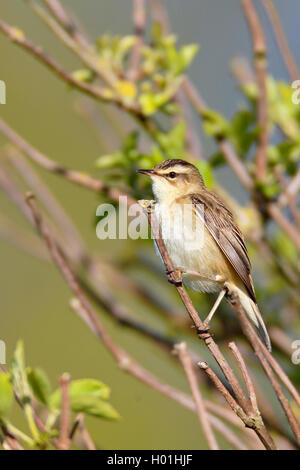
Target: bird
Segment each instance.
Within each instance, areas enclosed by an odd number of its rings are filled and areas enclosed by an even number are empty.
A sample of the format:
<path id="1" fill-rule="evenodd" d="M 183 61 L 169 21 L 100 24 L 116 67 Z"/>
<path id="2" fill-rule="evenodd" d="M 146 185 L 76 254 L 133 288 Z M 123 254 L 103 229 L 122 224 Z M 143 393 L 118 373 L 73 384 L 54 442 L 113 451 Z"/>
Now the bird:
<path id="1" fill-rule="evenodd" d="M 183 282 L 196 291 L 207 293 L 219 293 L 217 298 L 205 321 L 208 327 L 212 318 L 223 298 L 230 292 L 235 293 L 248 316 L 257 329 L 267 348 L 271 352 L 271 342 L 265 325 L 257 304 L 251 273 L 251 265 L 243 235 L 238 226 L 231 211 L 216 193 L 207 188 L 199 171 L 194 165 L 184 160 L 176 158 L 170 158 L 159 163 L 151 169 L 138 169 L 138 173 L 149 176 L 151 180 L 153 193 L 155 200 L 154 209 L 159 225 L 161 235 L 173 265 L 181 274 Z M 186 209 L 188 214 L 186 218 Z"/>

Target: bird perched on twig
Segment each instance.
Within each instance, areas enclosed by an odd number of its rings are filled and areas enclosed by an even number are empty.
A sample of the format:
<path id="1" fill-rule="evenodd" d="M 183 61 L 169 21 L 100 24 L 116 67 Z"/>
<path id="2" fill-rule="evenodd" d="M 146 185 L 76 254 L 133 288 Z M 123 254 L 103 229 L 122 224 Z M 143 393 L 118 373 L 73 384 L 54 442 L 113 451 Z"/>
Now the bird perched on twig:
<path id="1" fill-rule="evenodd" d="M 155 211 L 164 243 L 174 266 L 182 274 L 182 280 L 194 290 L 204 292 L 219 292 L 218 297 L 204 324 L 208 325 L 224 296 L 230 292 L 234 292 L 238 297 L 245 311 L 258 330 L 269 350 L 271 350 L 270 340 L 263 320 L 257 305 L 251 274 L 251 266 L 243 236 L 237 225 L 231 212 L 215 193 L 206 188 L 202 176 L 194 165 L 179 159 L 169 159 L 160 163 L 150 170 L 138 170 L 139 173 L 147 175 L 151 178 L 152 188 L 155 198 Z"/>

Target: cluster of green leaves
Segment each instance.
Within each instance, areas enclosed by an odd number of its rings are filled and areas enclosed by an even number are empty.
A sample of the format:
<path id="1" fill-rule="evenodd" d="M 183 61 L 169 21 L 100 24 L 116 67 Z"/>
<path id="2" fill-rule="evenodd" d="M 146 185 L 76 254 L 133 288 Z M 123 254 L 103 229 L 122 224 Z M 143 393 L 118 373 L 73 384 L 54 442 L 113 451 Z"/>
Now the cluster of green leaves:
<path id="1" fill-rule="evenodd" d="M 99 58 L 99 65 L 102 71 L 107 77 L 112 86 L 104 90 L 108 99 L 117 96 L 126 103 L 135 101 L 140 104 L 141 111 L 145 116 L 154 115 L 158 110 L 168 114 L 177 112 L 177 108 L 172 100 L 183 78 L 183 74 L 193 60 L 198 49 L 197 45 L 193 44 L 176 47 L 177 37 L 173 35 L 164 36 L 161 27 L 158 23 L 153 26 L 151 44 L 142 46 L 138 81 L 134 82 L 128 79 L 129 56 L 137 40 L 135 36 L 130 35 L 122 37 L 106 35 L 102 36 L 96 41 L 95 50 Z M 73 71 L 74 78 L 80 81 L 91 82 L 97 77 L 93 70 L 86 68 Z"/>
<path id="2" fill-rule="evenodd" d="M 279 132 L 281 137 L 279 143 L 269 145 L 267 152 L 267 174 L 265 180 L 257 182 L 257 187 L 265 197 L 271 199 L 277 196 L 281 190 L 273 167 L 278 166 L 291 177 L 297 170 L 300 158 L 300 107 L 295 105 L 292 101 L 293 90 L 288 84 L 268 78 L 267 86 L 268 100 L 268 120 L 271 139 L 278 140 Z M 208 109 L 203 112 L 202 116 L 204 120 L 204 129 L 207 135 L 212 136 L 216 139 L 228 139 L 234 146 L 239 156 L 246 164 L 249 170 L 253 171 L 253 149 L 259 135 L 260 130 L 255 124 L 256 119 L 257 89 L 256 84 L 252 83 L 241 88 L 248 105 L 236 113 L 230 121 L 225 118 L 218 112 Z M 221 152 L 217 152 L 210 157 L 210 164 L 214 167 L 225 164 L 224 156 Z"/>
<path id="3" fill-rule="evenodd" d="M 139 133 L 135 131 L 131 133 L 126 137 L 120 150 L 112 154 L 101 155 L 94 163 L 99 170 L 108 172 L 110 179 L 114 179 L 126 185 L 126 189 L 131 190 L 134 197 L 139 198 L 145 197 L 145 193 L 150 192 L 150 183 L 149 179 L 139 177 L 136 170 L 140 168 L 148 169 L 152 168 L 161 161 L 167 158 L 185 158 L 186 154 L 185 142 L 186 138 L 186 124 L 184 120 L 180 120 L 168 133 L 157 132 L 157 144 L 153 145 L 149 154 L 145 154 L 139 151 Z M 202 175 L 208 187 L 212 187 L 213 183 L 213 177 L 210 165 L 206 162 L 202 160 L 195 163 Z"/>
<path id="4" fill-rule="evenodd" d="M 175 104 L 170 101 L 175 94 L 182 81 L 183 74 L 192 62 L 198 50 L 198 46 L 195 44 L 184 45 L 179 48 L 176 47 L 177 39 L 175 35 L 164 35 L 160 24 L 155 23 L 152 30 L 152 42 L 150 46 L 144 46 L 143 51 L 144 60 L 141 66 L 141 69 L 144 76 L 144 80 L 141 86 L 142 93 L 140 94 L 139 99 L 144 114 L 151 115 L 160 110 L 171 114 L 177 111 Z"/>
<path id="5" fill-rule="evenodd" d="M 0 424 L 4 425 L 9 430 L 25 443 L 32 447 L 46 448 L 50 444 L 49 440 L 53 437 L 57 437 L 58 433 L 56 425 L 60 415 L 61 409 L 61 392 L 60 388 L 53 391 L 49 380 L 45 372 L 39 368 L 32 368 L 26 367 L 25 363 L 23 343 L 19 341 L 12 359 L 10 368 L 8 373 L 0 372 Z M 70 400 L 71 408 L 74 413 L 83 413 L 87 415 L 110 420 L 116 420 L 120 418 L 119 414 L 109 402 L 110 394 L 110 388 L 102 382 L 94 379 L 79 379 L 77 380 L 72 380 L 69 386 Z M 10 423 L 9 416 L 14 400 L 14 395 L 22 407 L 28 426 L 31 436 L 27 436 Z M 39 407 L 43 412 L 43 416 L 47 412 L 46 432 L 40 433 L 35 422 L 34 415 L 33 398 L 39 403 Z"/>

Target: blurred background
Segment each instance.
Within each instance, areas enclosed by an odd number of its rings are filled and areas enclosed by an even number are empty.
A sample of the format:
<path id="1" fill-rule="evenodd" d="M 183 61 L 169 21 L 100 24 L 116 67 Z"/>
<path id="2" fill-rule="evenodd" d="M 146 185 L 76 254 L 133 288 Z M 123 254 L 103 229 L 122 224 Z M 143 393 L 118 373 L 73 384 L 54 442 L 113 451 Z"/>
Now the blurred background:
<path id="1" fill-rule="evenodd" d="M 8 240 L 0 240 L 0 260 L 1 319 L 0 338 L 6 342 L 8 362 L 18 339 L 24 339 L 27 364 L 44 367 L 56 388 L 58 375 L 67 370 L 73 378 L 88 377 L 100 379 L 112 388 L 111 402 L 122 416 L 121 422 L 111 422 L 88 417 L 87 426 L 98 447 L 105 449 L 186 449 L 205 448 L 196 416 L 122 372 L 104 348 L 69 308 L 70 291 L 54 266 L 23 251 Z M 98 124 L 101 131 L 97 136 L 82 114 L 80 93 L 68 87 L 37 61 L 0 35 L 1 62 L 0 79 L 7 83 L 7 104 L 0 106 L 1 116 L 19 133 L 37 148 L 64 166 L 89 172 L 96 176 L 101 174 L 95 167 L 95 160 L 102 155 L 117 151 L 125 134 L 137 125 L 123 113 L 118 113 L 111 107 L 95 104 L 100 111 Z M 199 43 L 200 49 L 188 73 L 210 107 L 219 111 L 227 118 L 231 118 L 242 99 L 230 70 L 230 62 L 236 55 L 251 60 L 252 53 L 248 30 L 240 3 L 236 0 L 221 2 L 217 0 L 165 0 L 172 29 L 177 35 L 179 44 Z M 71 218 L 91 251 L 99 253 L 105 260 L 118 264 L 130 278 L 139 280 L 154 291 L 159 288 L 165 304 L 185 315 L 176 294 L 163 278 L 163 270 L 155 256 L 151 243 L 142 241 L 100 241 L 95 236 L 95 213 L 100 200 L 95 194 L 35 167 L 42 179 L 48 184 Z M 131 0 L 84 0 L 64 0 L 62 5 L 73 10 L 93 39 L 107 33 L 121 35 L 133 33 L 132 4 Z M 185 391 L 189 390 L 181 368 L 172 358 L 149 340 L 128 329 L 120 327 L 97 307 L 103 321 L 117 342 L 146 367 L 169 383 Z M 80 69 L 80 63 L 51 33 L 28 7 L 23 0 L 0 0 L 1 19 L 22 29 L 28 37 L 41 46 L 69 70 Z M 124 298 L 138 319 L 144 321 L 170 336 L 183 338 L 206 360 L 206 350 L 193 339 L 193 335 L 165 321 L 165 315 L 145 303 L 140 303 L 123 293 Z M 300 5 L 298 1 L 280 2 L 274 1 L 296 61 L 300 64 L 299 31 Z M 288 82 L 289 79 L 264 10 L 259 1 L 255 1 L 266 34 L 269 66 L 274 77 Z M 243 205 L 249 198 L 231 171 L 225 166 L 214 171 L 215 179 L 235 198 Z M 3 192 L 0 192 L 0 210 L 21 226 L 28 229 L 29 225 Z M 195 118 L 194 125 L 200 136 L 204 158 L 216 151 L 215 142 L 203 134 L 201 122 Z M 266 323 L 277 317 L 279 303 L 275 301 L 266 311 Z M 202 311 L 209 308 L 212 299 L 203 298 L 193 297 Z M 257 371 L 257 380 L 269 390 L 270 401 L 277 407 L 273 393 L 264 382 L 261 373 Z M 14 422 L 22 428 L 22 415 L 15 409 Z M 231 314 L 224 308 L 224 313 L 235 324 Z M 0 134 L 0 145 L 7 141 Z M 254 274 L 255 287 L 259 277 Z M 223 447 L 230 448 L 229 443 L 223 443 Z M 254 263 L 254 273 L 259 264 Z"/>

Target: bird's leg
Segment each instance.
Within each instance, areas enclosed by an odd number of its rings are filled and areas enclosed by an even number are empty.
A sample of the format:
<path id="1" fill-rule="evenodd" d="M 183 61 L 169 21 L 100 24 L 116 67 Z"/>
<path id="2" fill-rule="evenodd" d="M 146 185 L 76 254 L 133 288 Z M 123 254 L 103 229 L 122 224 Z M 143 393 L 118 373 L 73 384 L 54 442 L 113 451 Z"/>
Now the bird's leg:
<path id="1" fill-rule="evenodd" d="M 166 274 L 169 282 L 173 284 L 178 285 L 182 283 L 182 274 L 186 274 L 196 276 L 204 279 L 209 280 L 216 282 L 223 283 L 225 282 L 225 278 L 223 276 L 217 275 L 216 276 L 198 272 L 199 271 L 194 271 L 185 269 L 185 268 L 178 267 L 171 270 L 166 270 Z"/>
<path id="2" fill-rule="evenodd" d="M 225 278 L 223 276 L 219 275 L 213 275 L 202 273 L 201 273 L 197 271 L 188 270 L 183 268 L 175 268 L 182 274 L 180 275 L 185 274 L 191 275 L 216 282 L 223 283 L 225 282 Z"/>
<path id="3" fill-rule="evenodd" d="M 203 321 L 204 330 L 208 330 L 209 329 L 209 325 L 212 318 L 227 291 L 224 287 L 220 292 L 214 304 L 204 322 Z"/>

